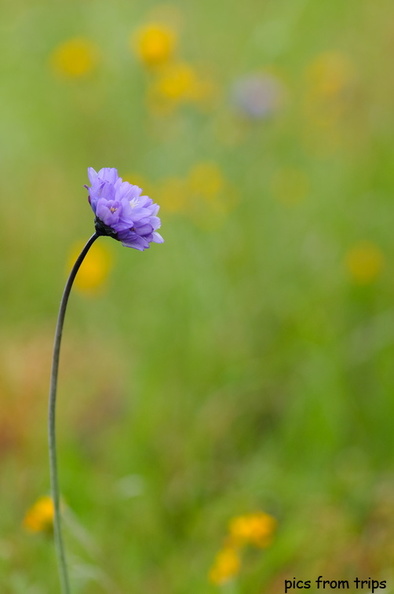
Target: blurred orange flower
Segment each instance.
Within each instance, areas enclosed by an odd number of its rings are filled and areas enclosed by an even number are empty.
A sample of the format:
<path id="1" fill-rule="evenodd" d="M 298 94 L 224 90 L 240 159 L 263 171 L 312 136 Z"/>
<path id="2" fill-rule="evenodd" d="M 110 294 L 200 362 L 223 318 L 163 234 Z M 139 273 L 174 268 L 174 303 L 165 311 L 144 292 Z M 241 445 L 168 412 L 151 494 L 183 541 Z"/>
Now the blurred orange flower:
<path id="1" fill-rule="evenodd" d="M 54 508 L 52 498 L 48 496 L 43 496 L 38 499 L 26 514 L 23 521 L 23 525 L 26 530 L 30 532 L 50 532 L 53 528 Z"/>
<path id="2" fill-rule="evenodd" d="M 271 516 L 263 512 L 257 512 L 236 517 L 231 520 L 229 527 L 229 540 L 235 545 L 240 546 L 248 544 L 263 548 L 268 546 L 271 542 L 273 534 L 276 528 L 276 520 Z"/>
<path id="3" fill-rule="evenodd" d="M 275 518 L 263 512 L 256 512 L 235 517 L 229 523 L 228 534 L 223 547 L 218 553 L 209 572 L 208 577 L 211 582 L 217 585 L 221 585 L 238 575 L 241 569 L 241 559 L 240 555 L 243 548 L 248 545 L 252 545 L 261 548 L 267 547 L 270 543 L 277 524 Z"/>
<path id="4" fill-rule="evenodd" d="M 221 585 L 235 577 L 240 572 L 241 563 L 238 551 L 232 547 L 227 546 L 219 551 L 211 568 L 208 575 L 210 582 L 216 585 Z"/>
<path id="5" fill-rule="evenodd" d="M 151 23 L 140 28 L 137 32 L 133 34 L 130 41 L 130 45 L 137 55 L 142 63 L 150 67 L 160 66 L 168 62 L 172 57 L 176 48 L 177 37 L 174 30 L 162 24 L 155 23 Z"/>

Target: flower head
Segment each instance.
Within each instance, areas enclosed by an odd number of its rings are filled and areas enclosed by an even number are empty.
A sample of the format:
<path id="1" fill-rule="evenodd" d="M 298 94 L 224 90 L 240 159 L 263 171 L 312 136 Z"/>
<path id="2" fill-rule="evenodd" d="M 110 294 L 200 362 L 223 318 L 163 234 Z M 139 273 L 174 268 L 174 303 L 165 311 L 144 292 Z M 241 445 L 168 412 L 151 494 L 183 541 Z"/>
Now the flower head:
<path id="1" fill-rule="evenodd" d="M 233 100 L 237 108 L 247 117 L 251 119 L 264 119 L 273 116 L 281 106 L 283 101 L 284 90 L 281 81 L 275 76 L 268 74 L 251 74 L 243 77 L 237 80 L 232 89 Z"/>
<path id="2" fill-rule="evenodd" d="M 309 89 L 309 93 L 316 99 L 322 98 L 331 99 L 338 97 L 351 87 L 355 80 L 355 69 L 353 63 L 347 55 L 337 51 L 328 51 L 317 55 L 308 66 L 306 70 L 306 77 Z"/>
<path id="3" fill-rule="evenodd" d="M 95 222 L 96 232 L 100 235 L 108 235 L 119 241 L 126 247 L 130 247 L 142 251 L 150 247 L 150 242 L 163 243 L 163 239 L 157 231 L 161 225 L 160 219 L 156 216 L 160 208 L 147 196 L 143 196 L 141 188 L 123 180 L 119 177 L 116 168 L 102 168 L 97 172 L 92 168 L 88 168 L 88 175 L 91 186 L 85 186 L 89 192 L 88 200 L 96 217 Z"/>
<path id="4" fill-rule="evenodd" d="M 54 509 L 52 498 L 48 496 L 43 496 L 38 499 L 26 514 L 23 521 L 23 525 L 26 530 L 30 532 L 46 532 L 51 531 L 53 527 Z"/>
<path id="5" fill-rule="evenodd" d="M 241 555 L 245 547 L 248 545 L 264 548 L 270 545 L 272 535 L 276 527 L 276 520 L 271 516 L 263 512 L 256 512 L 232 518 L 229 524 L 227 537 L 223 547 L 218 553 L 210 570 L 208 576 L 211 583 L 218 585 L 222 585 L 236 577 L 240 573 L 242 560 Z"/>
<path id="6" fill-rule="evenodd" d="M 250 544 L 255 546 L 264 548 L 270 544 L 273 533 L 276 527 L 276 520 L 271 516 L 263 512 L 257 512 L 249 514 L 235 517 L 230 521 L 229 530 L 230 539 L 234 544 L 241 545 Z"/>
<path id="7" fill-rule="evenodd" d="M 204 105 L 212 99 L 215 91 L 214 86 L 208 78 L 200 74 L 191 64 L 181 61 L 173 61 L 163 66 L 157 76 L 153 81 L 148 92 L 148 98 L 153 110 L 166 112 L 181 105 L 190 104 L 197 104 Z"/>
<path id="8" fill-rule="evenodd" d="M 211 568 L 208 575 L 210 582 L 217 585 L 221 585 L 233 579 L 240 571 L 241 563 L 238 551 L 235 548 L 226 546 L 226 547 L 219 551 Z"/>
<path id="9" fill-rule="evenodd" d="M 353 282 L 359 285 L 366 285 L 375 281 L 381 272 L 384 266 L 384 257 L 380 248 L 372 242 L 366 241 L 361 241 L 353 246 L 347 253 L 345 259 L 345 263 L 349 274 Z"/>
<path id="10" fill-rule="evenodd" d="M 143 63 L 148 66 L 159 66 L 168 62 L 174 52 L 176 44 L 176 35 L 174 31 L 168 27 L 161 24 L 151 23 L 138 30 L 137 34 L 132 37 L 131 44 L 135 49 L 138 56 Z"/>
<path id="11" fill-rule="evenodd" d="M 51 63 L 54 70 L 59 75 L 70 78 L 81 78 L 91 73 L 96 67 L 98 60 L 99 52 L 95 44 L 88 39 L 81 37 L 77 37 L 67 40 L 56 47 L 51 57 Z"/>

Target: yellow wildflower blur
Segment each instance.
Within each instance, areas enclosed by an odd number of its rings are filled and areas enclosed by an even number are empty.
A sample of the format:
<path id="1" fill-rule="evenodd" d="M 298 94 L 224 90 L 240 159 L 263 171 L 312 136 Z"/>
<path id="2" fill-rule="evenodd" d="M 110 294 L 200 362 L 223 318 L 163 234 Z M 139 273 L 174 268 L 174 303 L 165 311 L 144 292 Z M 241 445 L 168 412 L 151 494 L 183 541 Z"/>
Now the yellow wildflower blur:
<path id="1" fill-rule="evenodd" d="M 214 161 L 202 161 L 193 165 L 185 177 L 171 177 L 163 179 L 155 191 L 164 210 L 174 213 L 185 213 L 199 225 L 205 228 L 215 226 L 223 220 L 223 216 L 230 212 L 234 207 L 238 199 L 234 190 L 226 180 L 220 167 Z"/>
<path id="2" fill-rule="evenodd" d="M 51 56 L 51 66 L 56 73 L 62 76 L 70 78 L 81 78 L 90 74 L 96 67 L 98 62 L 99 52 L 97 47 L 93 42 L 86 38 L 82 37 L 75 37 L 62 43 L 55 48 Z"/>
<path id="3" fill-rule="evenodd" d="M 329 98 L 330 97 L 335 97 L 345 89 L 354 78 L 354 67 L 350 59 L 344 54 L 338 51 L 328 51 L 317 55 L 307 67 L 306 74 L 311 90 L 316 96 Z"/>
<path id="4" fill-rule="evenodd" d="M 384 259 L 383 254 L 379 247 L 373 243 L 368 241 L 362 241 L 352 247 L 347 253 L 345 259 L 345 264 L 348 272 L 353 281 L 357 284 L 364 285 L 371 283 L 379 276 L 384 264 Z"/>
<path id="5" fill-rule="evenodd" d="M 187 196 L 187 186 L 183 178 L 175 177 L 170 177 L 162 181 L 157 190 L 158 200 L 163 208 L 164 209 L 169 212 L 177 212 L 185 210 L 187 206 L 186 198 Z"/>
<path id="6" fill-rule="evenodd" d="M 165 25 L 157 23 L 151 23 L 140 28 L 132 37 L 130 41 L 131 48 L 135 51 L 142 63 L 150 67 L 160 66 L 168 62 L 173 56 L 176 47 L 177 37 L 174 30 Z"/>
<path id="7" fill-rule="evenodd" d="M 355 67 L 350 57 L 340 51 L 328 51 L 317 55 L 306 68 L 305 75 L 305 81 L 304 112 L 307 119 L 307 124 L 304 128 L 303 135 L 308 146 L 308 149 L 323 155 L 337 151 L 346 139 L 348 127 L 351 120 L 352 108 L 354 104 L 354 92 L 357 80 Z"/>
<path id="8" fill-rule="evenodd" d="M 215 162 L 201 162 L 194 165 L 191 169 L 188 176 L 188 183 L 191 190 L 194 194 L 197 194 L 209 200 L 215 198 L 223 189 L 225 185 L 225 181 L 222 172 Z"/>
<path id="9" fill-rule="evenodd" d="M 345 113 L 348 106 L 349 91 L 354 84 L 355 77 L 353 64 L 348 57 L 340 52 L 332 51 L 317 55 L 308 66 L 306 70 L 306 87 L 307 91 L 305 104 L 308 114 L 315 123 L 323 127 L 329 128 L 336 124 Z"/>
<path id="10" fill-rule="evenodd" d="M 263 512 L 256 512 L 250 514 L 239 516 L 232 519 L 229 526 L 229 538 L 234 546 L 242 546 L 248 544 L 263 548 L 268 546 L 271 542 L 273 534 L 276 528 L 276 520 L 271 516 Z"/>
<path id="11" fill-rule="evenodd" d="M 92 293 L 96 292 L 103 287 L 109 275 L 113 261 L 112 253 L 106 246 L 101 243 L 96 242 L 92 246 L 81 266 L 75 279 L 74 284 L 75 288 L 86 293 Z M 83 243 L 76 243 L 72 249 L 68 263 L 68 269 L 72 267 L 83 247 Z"/>
<path id="12" fill-rule="evenodd" d="M 185 99 L 191 99 L 194 97 L 198 83 L 197 76 L 193 68 L 186 63 L 181 62 L 169 65 L 157 80 L 156 87 L 157 92 L 164 97 L 175 101 Z"/>
<path id="13" fill-rule="evenodd" d="M 235 577 L 240 572 L 241 563 L 239 553 L 237 549 L 233 547 L 226 546 L 226 547 L 219 551 L 211 568 L 208 575 L 210 582 L 216 585 L 221 585 Z"/>
<path id="14" fill-rule="evenodd" d="M 152 82 L 148 92 L 148 100 L 153 111 L 165 113 L 181 104 L 210 102 L 214 94 L 214 88 L 211 82 L 200 77 L 194 67 L 187 63 L 178 61 L 170 63 L 163 67 Z"/>
<path id="15" fill-rule="evenodd" d="M 53 528 L 54 508 L 52 498 L 48 496 L 43 496 L 36 501 L 26 514 L 23 521 L 23 525 L 26 530 L 30 532 L 50 532 Z"/>
<path id="16" fill-rule="evenodd" d="M 237 201 L 237 197 L 234 191 L 225 178 L 221 169 L 214 161 L 204 161 L 195 164 L 190 170 L 186 180 L 187 191 L 187 195 L 189 199 L 189 207 L 196 221 L 206 227 L 216 226 L 222 219 L 223 215 L 228 214 L 235 205 Z"/>
<path id="17" fill-rule="evenodd" d="M 221 585 L 238 575 L 241 569 L 241 550 L 248 545 L 264 548 L 270 545 L 277 522 L 272 516 L 263 512 L 255 512 L 248 514 L 234 517 L 229 524 L 227 537 L 223 548 L 219 551 L 209 572 L 208 577 L 211 582 L 217 585 Z"/>

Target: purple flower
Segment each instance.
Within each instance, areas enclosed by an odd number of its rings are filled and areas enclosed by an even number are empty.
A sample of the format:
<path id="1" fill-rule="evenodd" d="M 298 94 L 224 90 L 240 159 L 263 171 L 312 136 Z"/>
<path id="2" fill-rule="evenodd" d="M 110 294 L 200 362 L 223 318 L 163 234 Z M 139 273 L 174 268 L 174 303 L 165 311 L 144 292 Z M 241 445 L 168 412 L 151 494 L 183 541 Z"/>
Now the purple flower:
<path id="1" fill-rule="evenodd" d="M 232 89 L 233 100 L 236 106 L 248 117 L 252 119 L 260 119 L 268 118 L 273 115 L 280 107 L 283 99 L 283 88 L 280 80 L 272 75 L 266 74 L 252 74 L 243 77 L 237 80 Z"/>
<path id="2" fill-rule="evenodd" d="M 162 243 L 163 239 L 157 231 L 161 225 L 160 219 L 156 216 L 160 208 L 149 197 L 141 195 L 142 191 L 138 186 L 122 181 L 115 168 L 102 168 L 97 172 L 92 168 L 88 168 L 88 175 L 91 186 L 85 186 L 89 192 L 88 199 L 95 216 L 95 224 L 96 232 L 101 235 L 108 235 L 119 241 L 126 247 L 131 247 L 141 251 L 149 248 L 151 242 Z"/>

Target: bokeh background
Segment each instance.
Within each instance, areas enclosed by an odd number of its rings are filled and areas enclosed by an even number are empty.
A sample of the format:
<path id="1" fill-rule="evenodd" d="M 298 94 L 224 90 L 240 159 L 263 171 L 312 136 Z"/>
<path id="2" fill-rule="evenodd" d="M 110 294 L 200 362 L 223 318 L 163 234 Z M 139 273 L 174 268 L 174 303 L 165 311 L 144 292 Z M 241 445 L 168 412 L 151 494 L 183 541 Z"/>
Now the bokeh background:
<path id="1" fill-rule="evenodd" d="M 98 241 L 80 272 L 67 314 L 61 362 L 58 416 L 59 463 L 68 556 L 76 594 L 151 592 L 162 594 L 237 592 L 282 594 L 285 579 L 387 579 L 386 592 L 393 592 L 394 524 L 394 373 L 393 178 L 394 76 L 390 61 L 394 51 L 394 9 L 391 0 L 332 0 L 196 1 L 167 3 L 90 0 L 65 2 L 2 0 L 0 28 L 1 248 L 0 451 L 0 588 L 6 594 L 51 594 L 59 589 L 48 511 L 34 504 L 49 493 L 46 416 L 51 350 L 59 300 L 71 261 L 93 231 L 93 215 L 86 200 L 87 167 L 117 167 L 122 178 L 137 184 L 161 206 L 163 243 L 141 254 L 104 237 Z M 263 543 L 257 537 L 236 548 L 227 533 L 234 519 L 262 518 L 262 512 L 275 519 L 276 527 Z"/>

